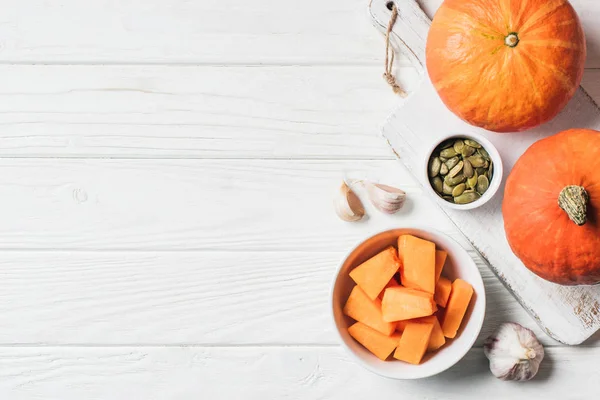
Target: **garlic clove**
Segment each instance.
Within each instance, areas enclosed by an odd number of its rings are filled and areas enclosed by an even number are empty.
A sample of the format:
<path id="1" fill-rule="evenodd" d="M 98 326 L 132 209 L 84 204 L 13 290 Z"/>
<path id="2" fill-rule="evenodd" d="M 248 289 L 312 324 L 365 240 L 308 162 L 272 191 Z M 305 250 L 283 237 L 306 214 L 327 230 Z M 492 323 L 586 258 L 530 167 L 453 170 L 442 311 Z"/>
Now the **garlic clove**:
<path id="1" fill-rule="evenodd" d="M 385 213 L 393 214 L 400 210 L 404 204 L 406 199 L 406 193 L 400 189 L 388 185 L 375 183 L 364 181 L 363 184 L 367 191 L 368 196 L 371 202 L 376 208 Z"/>
<path id="2" fill-rule="evenodd" d="M 486 340 L 484 344 L 484 352 L 486 356 L 490 361 L 490 369 L 494 376 L 500 379 L 505 380 L 525 381 L 531 379 L 537 374 L 540 364 L 544 357 L 544 349 L 532 331 L 516 323 L 504 323 L 489 337 Z"/>
<path id="3" fill-rule="evenodd" d="M 353 222 L 361 220 L 365 216 L 365 212 L 363 204 L 354 191 L 344 182 L 343 182 L 334 201 L 334 207 L 337 215 L 343 220 L 349 222 Z"/>

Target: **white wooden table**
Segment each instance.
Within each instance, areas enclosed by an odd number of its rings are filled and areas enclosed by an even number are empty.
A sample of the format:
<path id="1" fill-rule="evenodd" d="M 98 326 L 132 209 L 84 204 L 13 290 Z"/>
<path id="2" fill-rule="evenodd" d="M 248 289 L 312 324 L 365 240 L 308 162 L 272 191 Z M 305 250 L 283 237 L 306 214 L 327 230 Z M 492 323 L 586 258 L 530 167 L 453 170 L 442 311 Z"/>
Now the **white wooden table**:
<path id="1" fill-rule="evenodd" d="M 0 16 L 0 372 L 0 399 L 336 399 L 389 397 L 415 399 L 593 398 L 600 390 L 600 334 L 578 348 L 562 347 L 545 336 L 485 266 L 480 267 L 487 286 L 488 312 L 482 335 L 475 348 L 455 368 L 428 380 L 406 382 L 381 379 L 351 362 L 336 343 L 328 313 L 328 289 L 337 261 L 352 244 L 374 231 L 418 222 L 460 237 L 401 167 L 378 134 L 378 126 L 398 101 L 382 80 L 384 42 L 366 19 L 366 0 L 304 0 L 298 3 L 269 0 L 89 0 L 3 0 Z M 546 346 L 547 356 L 537 380 L 524 384 L 500 382 L 490 375 L 481 348 L 482 340 L 502 321 L 516 321 L 534 329 Z M 344 173 L 368 176 L 406 189 L 411 199 L 401 213 L 389 218 L 373 211 L 368 222 L 351 225 L 338 220 L 331 207 L 331 198 Z M 573 0 L 587 29 L 589 52 L 584 88 L 600 102 L 600 4 L 595 0 Z M 402 57 L 398 62 L 400 79 L 409 89 L 417 76 Z M 441 0 L 426 0 L 424 7 L 430 12 Z"/>

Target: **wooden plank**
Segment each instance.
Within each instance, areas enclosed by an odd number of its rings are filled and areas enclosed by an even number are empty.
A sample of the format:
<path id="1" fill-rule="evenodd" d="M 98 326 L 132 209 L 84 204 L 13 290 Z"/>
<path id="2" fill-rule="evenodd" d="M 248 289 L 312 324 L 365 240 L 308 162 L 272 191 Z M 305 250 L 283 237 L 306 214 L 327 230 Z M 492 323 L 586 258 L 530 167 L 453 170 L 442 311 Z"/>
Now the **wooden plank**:
<path id="1" fill-rule="evenodd" d="M 453 228 L 438 210 L 432 211 L 431 203 L 412 182 L 410 175 L 394 160 L 357 161 L 209 160 L 174 160 L 0 159 L 0 245 L 0 249 L 93 250 L 97 249 L 142 250 L 246 250 L 259 251 L 278 250 L 343 251 L 371 232 L 407 224 L 421 224 L 453 232 Z M 376 211 L 368 204 L 371 218 L 363 223 L 352 224 L 341 221 L 333 211 L 333 197 L 344 176 L 367 177 L 404 188 L 410 198 L 399 214 L 388 216 Z"/>
<path id="2" fill-rule="evenodd" d="M 219 0 L 192 1 L 130 0 L 119 1 L 105 0 L 84 3 L 76 0 L 63 0 L 60 7 L 43 0 L 4 0 L 2 16 L 0 20 L 0 63 L 190 63 L 239 64 L 368 64 L 383 65 L 384 50 L 382 37 L 371 30 L 365 15 L 366 0 L 331 0 L 326 2 L 311 0 L 295 3 L 274 3 L 269 0 L 232 0 L 225 5 Z M 589 39 L 588 67 L 600 67 L 600 45 L 594 38 L 600 37 L 600 6 L 596 0 L 570 0 L 578 11 Z M 431 17 L 441 0 L 421 0 Z"/>
<path id="3" fill-rule="evenodd" d="M 391 154 L 377 134 L 377 125 L 398 99 L 387 88 L 377 67 L 277 67 L 109 66 L 0 66 L 0 100 L 1 157 L 67 157 L 256 158 L 390 158 Z M 409 69 L 402 73 L 405 82 L 415 81 L 415 70 Z"/>
<path id="4" fill-rule="evenodd" d="M 3 252 L 0 262 L 0 320 L 3 324 L 0 334 L 0 345 L 158 345 L 167 344 L 190 345 L 245 345 L 338 344 L 328 310 L 330 284 L 336 266 L 343 256 L 343 252 L 168 252 L 30 252 Z M 534 329 L 544 344 L 554 346 L 555 342 L 542 332 L 485 265 L 478 263 L 486 286 L 488 310 L 478 345 L 502 322 L 515 321 Z M 600 346 L 600 341 L 593 340 L 589 345 Z"/>
<path id="5" fill-rule="evenodd" d="M 402 381 L 382 378 L 356 365 L 338 348 L 132 348 L 126 347 L 106 348 L 0 348 L 0 396 L 9 399 L 73 400 L 78 399 L 182 399 L 197 398 L 199 393 L 205 399 L 258 399 L 271 398 L 344 400 L 349 398 L 396 397 L 401 394 L 402 398 L 438 400 L 469 399 L 525 399 L 545 397 L 567 399 L 586 399 L 600 390 L 600 375 L 597 368 L 591 368 L 600 356 L 600 349 L 550 348 L 537 376 L 529 383 L 503 382 L 493 377 L 487 368 L 487 362 L 480 349 L 473 350 L 453 368 L 437 376 L 422 380 Z"/>

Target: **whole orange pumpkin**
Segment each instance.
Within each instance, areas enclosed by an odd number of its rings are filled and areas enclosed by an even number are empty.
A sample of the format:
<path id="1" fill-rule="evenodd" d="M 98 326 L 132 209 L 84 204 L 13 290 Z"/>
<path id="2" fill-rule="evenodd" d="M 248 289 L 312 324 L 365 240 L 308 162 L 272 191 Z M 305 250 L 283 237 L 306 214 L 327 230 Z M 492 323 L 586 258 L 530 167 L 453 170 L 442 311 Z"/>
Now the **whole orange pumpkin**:
<path id="1" fill-rule="evenodd" d="M 512 250 L 530 270 L 542 278 L 562 285 L 593 284 L 600 283 L 600 132 L 581 129 L 571 129 L 539 141 L 532 145 L 516 163 L 507 180 L 502 208 L 506 235 Z"/>
<path id="2" fill-rule="evenodd" d="M 558 114 L 573 96 L 581 81 L 586 53 L 585 37 L 578 17 L 568 0 L 445 0 L 437 12 L 428 35 L 426 50 L 427 69 L 431 80 L 441 99 L 452 112 L 470 124 L 497 132 L 512 132 L 526 130 L 548 121 Z"/>

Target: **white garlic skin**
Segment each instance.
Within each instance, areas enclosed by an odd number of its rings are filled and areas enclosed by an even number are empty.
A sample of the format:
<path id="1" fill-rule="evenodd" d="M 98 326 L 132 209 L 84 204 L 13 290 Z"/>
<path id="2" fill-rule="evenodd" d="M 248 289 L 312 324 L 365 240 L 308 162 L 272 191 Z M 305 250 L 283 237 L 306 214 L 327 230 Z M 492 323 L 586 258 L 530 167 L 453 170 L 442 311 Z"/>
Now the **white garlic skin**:
<path id="1" fill-rule="evenodd" d="M 490 369 L 493 375 L 498 378 L 504 380 L 526 381 L 531 379 L 537 374 L 540 364 L 544 357 L 544 349 L 532 331 L 516 323 L 504 323 L 487 339 L 484 345 L 484 352 L 486 356 L 490 361 Z"/>
<path id="2" fill-rule="evenodd" d="M 347 222 L 355 222 L 361 220 L 365 215 L 364 206 L 354 191 L 343 181 L 334 200 L 334 208 L 337 215 L 343 220 Z"/>
<path id="3" fill-rule="evenodd" d="M 388 214 L 393 214 L 399 211 L 405 203 L 406 197 L 406 193 L 400 189 L 387 185 L 369 182 L 364 180 L 363 184 L 367 191 L 369 199 L 374 206 L 381 211 Z"/>

